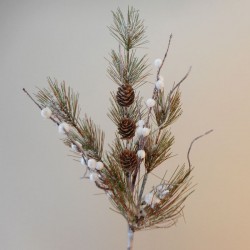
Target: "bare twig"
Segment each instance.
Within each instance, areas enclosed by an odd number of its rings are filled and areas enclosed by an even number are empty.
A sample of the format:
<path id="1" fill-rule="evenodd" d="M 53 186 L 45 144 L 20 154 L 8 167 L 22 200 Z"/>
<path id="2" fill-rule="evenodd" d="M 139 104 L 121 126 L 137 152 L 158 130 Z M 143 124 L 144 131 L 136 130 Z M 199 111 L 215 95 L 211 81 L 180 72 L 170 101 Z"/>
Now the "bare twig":
<path id="1" fill-rule="evenodd" d="M 31 100 L 42 110 L 42 108 L 34 99 L 27 91 L 24 87 L 22 90 L 26 93 Z"/>
<path id="2" fill-rule="evenodd" d="M 24 87 L 23 90 L 27 95 L 39 108 L 41 111 L 43 109 L 42 106 L 39 105 L 34 99 L 27 91 Z M 51 120 L 59 126 L 59 122 L 58 122 L 52 117 L 50 117 Z"/>
<path id="3" fill-rule="evenodd" d="M 192 147 L 194 143 L 194 142 L 207 135 L 211 133 L 212 131 L 213 133 L 213 129 L 212 129 L 208 131 L 192 140 L 192 141 L 189 147 L 187 155 L 188 162 L 189 166 L 189 170 L 191 170 L 191 166 L 192 166 L 190 159 L 190 154 Z"/>
<path id="4" fill-rule="evenodd" d="M 157 72 L 157 82 L 159 80 L 159 76 L 164 63 L 167 57 L 171 42 L 173 35 L 172 37 L 172 33 L 169 38 L 168 46 L 166 52 L 162 61 L 162 63 Z"/>

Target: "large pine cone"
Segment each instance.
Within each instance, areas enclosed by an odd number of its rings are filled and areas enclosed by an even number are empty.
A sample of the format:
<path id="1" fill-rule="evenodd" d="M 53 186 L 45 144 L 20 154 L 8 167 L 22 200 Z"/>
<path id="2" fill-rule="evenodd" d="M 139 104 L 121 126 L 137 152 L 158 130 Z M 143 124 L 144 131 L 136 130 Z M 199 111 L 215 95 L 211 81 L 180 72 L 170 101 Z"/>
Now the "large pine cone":
<path id="1" fill-rule="evenodd" d="M 138 164 L 138 160 L 137 156 L 135 152 L 128 149 L 124 149 L 119 156 L 120 160 L 121 166 L 126 173 L 131 172 L 135 169 Z"/>
<path id="2" fill-rule="evenodd" d="M 131 105 L 134 101 L 135 97 L 135 93 L 133 88 L 128 84 L 122 84 L 118 89 L 116 97 L 118 104 L 123 107 L 127 107 Z"/>
<path id="3" fill-rule="evenodd" d="M 134 138 L 136 127 L 136 125 L 134 121 L 128 118 L 123 118 L 118 125 L 118 131 L 121 136 L 121 139 L 127 139 L 127 140 L 132 138 L 133 136 Z"/>

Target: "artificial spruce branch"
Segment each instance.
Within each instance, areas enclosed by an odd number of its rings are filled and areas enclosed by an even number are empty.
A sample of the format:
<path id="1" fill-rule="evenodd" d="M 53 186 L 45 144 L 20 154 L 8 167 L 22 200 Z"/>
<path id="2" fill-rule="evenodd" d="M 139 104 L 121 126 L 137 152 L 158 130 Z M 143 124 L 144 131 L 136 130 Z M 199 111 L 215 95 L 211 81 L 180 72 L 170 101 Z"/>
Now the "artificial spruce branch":
<path id="1" fill-rule="evenodd" d="M 39 89 L 33 98 L 24 88 L 23 90 L 28 96 L 39 108 L 43 117 L 48 118 L 58 126 L 59 133 L 63 134 L 62 140 L 71 150 L 86 170 L 84 177 L 95 183 L 97 187 L 106 193 L 113 207 L 110 209 L 124 217 L 128 226 L 128 242 L 127 249 L 132 250 L 135 231 L 157 228 L 166 228 L 174 225 L 183 214 L 184 202 L 194 190 L 191 173 L 193 169 L 190 159 L 190 153 L 194 142 L 211 132 L 211 130 L 193 140 L 190 145 L 187 155 L 188 167 L 184 164 L 177 166 L 171 176 L 167 176 L 168 168 L 168 159 L 173 156 L 171 151 L 175 136 L 170 132 L 172 126 L 182 114 L 181 93 L 181 84 L 188 78 L 191 68 L 178 83 L 173 85 L 169 92 L 165 93 L 162 73 L 172 39 L 172 35 L 170 35 L 166 51 L 162 59 L 156 59 L 154 63 L 156 67 L 155 82 L 151 97 L 144 101 L 138 90 L 144 83 L 149 82 L 150 72 L 147 56 L 137 57 L 137 50 L 147 43 L 144 22 L 139 15 L 139 11 L 130 6 L 125 14 L 119 9 L 113 12 L 113 23 L 109 28 L 110 33 L 118 42 L 117 46 L 118 50 L 112 49 L 109 56 L 107 72 L 109 77 L 117 87 L 116 91 L 111 92 L 110 105 L 108 116 L 114 124 L 115 137 L 108 150 L 104 150 L 104 132 L 93 121 L 89 116 L 81 114 L 81 110 L 79 106 L 79 95 L 63 82 L 59 83 L 55 80 L 48 79 L 48 88 Z M 150 177 L 159 165 L 166 169 L 165 174 L 155 186 L 149 187 L 150 191 L 144 194 Z"/>

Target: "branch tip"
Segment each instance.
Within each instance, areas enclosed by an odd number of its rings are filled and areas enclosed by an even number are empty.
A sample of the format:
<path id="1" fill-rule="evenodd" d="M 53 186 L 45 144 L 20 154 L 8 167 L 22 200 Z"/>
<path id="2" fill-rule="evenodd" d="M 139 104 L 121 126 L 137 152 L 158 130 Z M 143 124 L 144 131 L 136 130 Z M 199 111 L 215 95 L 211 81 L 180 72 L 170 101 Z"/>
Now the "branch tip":
<path id="1" fill-rule="evenodd" d="M 190 153 L 193 145 L 195 141 L 196 141 L 209 134 L 214 131 L 213 130 L 212 128 L 211 130 L 210 130 L 199 136 L 193 139 L 189 147 L 187 155 L 188 162 L 189 166 L 189 170 L 191 170 L 192 165 L 190 159 Z"/>

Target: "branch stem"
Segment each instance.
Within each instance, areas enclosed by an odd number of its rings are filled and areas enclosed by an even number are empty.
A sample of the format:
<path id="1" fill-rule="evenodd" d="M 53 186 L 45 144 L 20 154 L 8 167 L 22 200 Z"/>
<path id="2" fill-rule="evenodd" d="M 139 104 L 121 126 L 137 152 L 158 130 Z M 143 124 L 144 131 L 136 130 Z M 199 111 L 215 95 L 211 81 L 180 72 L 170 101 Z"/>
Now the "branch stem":
<path id="1" fill-rule="evenodd" d="M 132 250 L 133 248 L 134 236 L 134 232 L 132 228 L 128 225 L 128 241 L 127 250 Z"/>
<path id="2" fill-rule="evenodd" d="M 171 42 L 172 38 L 172 33 L 169 38 L 169 40 L 166 52 L 162 61 L 162 63 L 157 72 L 157 82 L 159 80 L 160 72 L 167 57 Z"/>
<path id="3" fill-rule="evenodd" d="M 140 205 L 141 201 L 145 186 L 147 181 L 148 175 L 148 173 L 146 173 L 143 178 L 143 181 L 141 187 L 138 201 L 138 205 Z"/>

